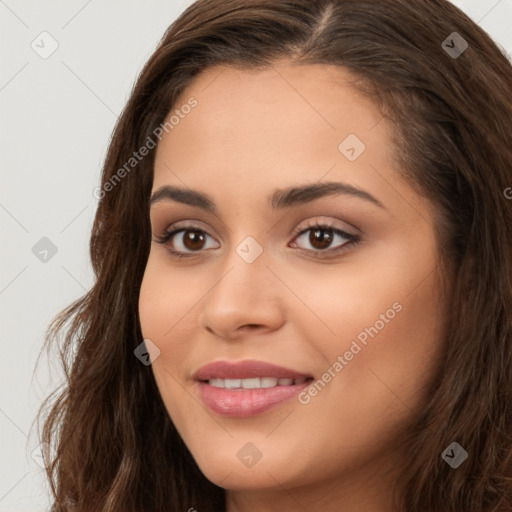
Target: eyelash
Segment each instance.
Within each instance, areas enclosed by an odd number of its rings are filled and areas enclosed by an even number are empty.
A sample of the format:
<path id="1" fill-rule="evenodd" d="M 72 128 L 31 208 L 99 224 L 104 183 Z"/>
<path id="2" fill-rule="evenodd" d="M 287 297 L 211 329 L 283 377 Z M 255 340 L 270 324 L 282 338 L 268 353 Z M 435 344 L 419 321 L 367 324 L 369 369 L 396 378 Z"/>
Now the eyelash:
<path id="1" fill-rule="evenodd" d="M 311 230 L 318 229 L 327 229 L 332 231 L 334 235 L 338 235 L 347 240 L 344 244 L 334 249 L 321 250 L 301 249 L 304 251 L 316 253 L 315 257 L 319 258 L 323 258 L 325 254 L 331 255 L 331 253 L 337 254 L 345 252 L 347 246 L 356 246 L 361 242 L 361 238 L 357 235 L 349 233 L 334 227 L 327 222 L 313 222 L 305 227 L 301 225 L 295 229 L 293 234 L 295 239 Z M 209 236 L 207 232 L 192 224 L 186 224 L 184 225 L 180 224 L 171 226 L 171 228 L 166 230 L 160 235 L 156 237 L 156 242 L 163 245 L 167 243 L 172 237 L 181 232 L 192 231 L 196 231 L 202 234 Z M 180 259 L 184 257 L 191 257 L 199 255 L 202 251 L 193 251 L 189 253 L 184 253 L 167 247 L 172 256 Z"/>

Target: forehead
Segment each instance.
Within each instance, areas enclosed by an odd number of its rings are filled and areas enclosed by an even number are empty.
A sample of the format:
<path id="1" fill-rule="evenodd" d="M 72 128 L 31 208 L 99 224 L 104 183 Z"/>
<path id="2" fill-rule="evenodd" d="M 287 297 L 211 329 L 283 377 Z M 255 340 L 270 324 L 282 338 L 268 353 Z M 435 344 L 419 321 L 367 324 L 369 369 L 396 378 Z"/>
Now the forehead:
<path id="1" fill-rule="evenodd" d="M 154 188 L 166 183 L 176 181 L 176 176 L 181 176 L 189 186 L 217 186 L 221 179 L 228 187 L 231 182 L 242 184 L 247 180 L 263 184 L 266 180 L 276 187 L 289 185 L 291 179 L 296 182 L 317 181 L 334 169 L 329 179 L 363 177 L 375 174 L 368 166 L 369 161 L 380 167 L 391 160 L 391 144 L 389 138 L 389 129 L 374 104 L 353 86 L 356 77 L 344 68 L 328 65 L 293 65 L 284 61 L 262 69 L 245 70 L 224 66 L 216 66 L 203 71 L 180 96 L 173 107 L 171 114 L 177 110 L 181 113 L 179 122 L 164 136 L 157 149 Z M 340 145 L 350 137 L 350 141 L 361 141 L 365 149 L 356 161 L 351 161 L 340 151 Z M 192 109 L 182 109 L 193 98 L 198 104 Z"/>

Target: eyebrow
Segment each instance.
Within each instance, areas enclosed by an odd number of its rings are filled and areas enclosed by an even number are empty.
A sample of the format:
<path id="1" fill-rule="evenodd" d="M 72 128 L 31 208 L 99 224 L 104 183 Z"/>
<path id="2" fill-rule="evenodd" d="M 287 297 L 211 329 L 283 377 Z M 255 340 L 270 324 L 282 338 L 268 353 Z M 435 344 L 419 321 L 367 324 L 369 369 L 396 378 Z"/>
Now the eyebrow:
<path id="1" fill-rule="evenodd" d="M 319 198 L 329 196 L 342 194 L 359 198 L 365 200 L 385 209 L 384 204 L 368 192 L 360 188 L 345 183 L 337 182 L 324 182 L 307 185 L 298 186 L 276 190 L 268 199 L 270 205 L 274 210 L 289 208 L 311 202 Z M 165 185 L 156 190 L 152 195 L 150 201 L 150 205 L 166 200 L 170 200 L 197 207 L 213 213 L 217 213 L 217 208 L 213 199 L 207 194 L 191 189 L 186 189 L 168 185 Z"/>

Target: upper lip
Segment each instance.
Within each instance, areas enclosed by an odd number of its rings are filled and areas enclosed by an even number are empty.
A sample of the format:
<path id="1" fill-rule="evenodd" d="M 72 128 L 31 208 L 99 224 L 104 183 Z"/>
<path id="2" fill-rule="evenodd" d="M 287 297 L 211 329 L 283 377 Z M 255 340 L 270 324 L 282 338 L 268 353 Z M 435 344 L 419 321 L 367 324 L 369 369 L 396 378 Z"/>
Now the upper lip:
<path id="1" fill-rule="evenodd" d="M 262 361 L 252 360 L 245 360 L 243 361 L 217 361 L 204 365 L 196 371 L 193 377 L 197 380 L 206 381 L 211 378 L 232 379 L 240 379 L 262 377 L 291 378 L 289 379 L 309 378 L 311 375 Z"/>

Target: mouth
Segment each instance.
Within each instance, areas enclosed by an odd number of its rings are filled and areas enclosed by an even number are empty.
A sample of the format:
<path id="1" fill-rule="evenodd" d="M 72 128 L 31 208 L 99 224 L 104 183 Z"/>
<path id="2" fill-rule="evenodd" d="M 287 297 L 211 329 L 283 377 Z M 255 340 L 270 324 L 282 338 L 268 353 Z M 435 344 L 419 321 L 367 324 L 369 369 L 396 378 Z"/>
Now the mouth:
<path id="1" fill-rule="evenodd" d="M 216 388 L 223 388 L 232 390 L 255 389 L 264 389 L 273 388 L 279 386 L 290 386 L 299 385 L 305 382 L 314 380 L 312 377 L 289 378 L 267 377 L 253 377 L 255 378 L 233 379 L 211 378 L 207 380 L 198 381 Z"/>
<path id="2" fill-rule="evenodd" d="M 264 412 L 283 404 L 298 394 L 313 382 L 313 376 L 294 370 L 259 361 L 242 361 L 236 362 L 218 361 L 202 367 L 194 375 L 199 394 L 204 404 L 213 412 L 222 416 L 229 417 L 247 418 Z"/>

